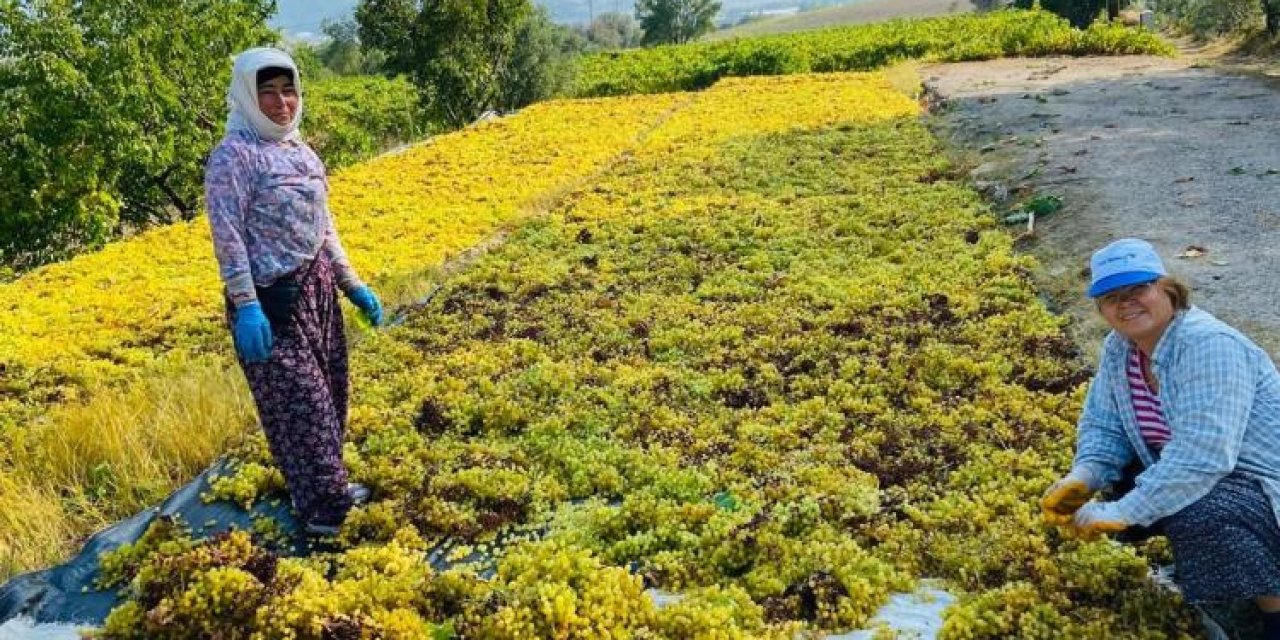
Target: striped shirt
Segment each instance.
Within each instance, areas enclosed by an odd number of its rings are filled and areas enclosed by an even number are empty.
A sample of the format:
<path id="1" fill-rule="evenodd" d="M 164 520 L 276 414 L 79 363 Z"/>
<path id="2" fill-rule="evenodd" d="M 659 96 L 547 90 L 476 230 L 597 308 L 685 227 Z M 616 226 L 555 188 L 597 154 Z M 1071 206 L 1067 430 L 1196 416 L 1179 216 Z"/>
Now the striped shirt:
<path id="1" fill-rule="evenodd" d="M 1126 371 L 1134 410 L 1143 440 L 1155 451 L 1159 451 L 1172 437 L 1171 432 L 1163 417 L 1159 396 L 1149 388 L 1142 370 L 1147 363 L 1147 357 L 1140 349 L 1131 348 Z"/>

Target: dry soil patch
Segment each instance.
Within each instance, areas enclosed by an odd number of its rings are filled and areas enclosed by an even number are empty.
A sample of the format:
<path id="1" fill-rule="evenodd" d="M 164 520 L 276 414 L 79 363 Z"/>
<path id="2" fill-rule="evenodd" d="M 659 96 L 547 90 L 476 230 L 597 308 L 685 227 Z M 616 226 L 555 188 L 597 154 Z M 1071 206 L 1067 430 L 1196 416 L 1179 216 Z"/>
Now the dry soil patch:
<path id="1" fill-rule="evenodd" d="M 1077 319 L 1072 330 L 1078 342 L 1092 353 L 1105 328 L 1084 295 L 1089 254 L 1110 240 L 1125 236 L 1143 237 L 1154 243 L 1170 270 L 1193 287 L 1193 302 L 1246 332 L 1276 358 L 1280 353 L 1280 104 L 1280 80 L 1261 74 L 1219 69 L 1196 60 L 1135 56 L 1103 58 L 1008 59 L 984 62 L 931 65 L 921 70 L 928 94 L 936 103 L 935 128 L 964 154 L 975 183 L 1007 207 L 1036 194 L 1060 195 L 1065 206 L 1057 213 L 1037 221 L 1034 236 L 1024 239 L 1024 247 L 1043 261 L 1042 286 L 1051 305 Z"/>

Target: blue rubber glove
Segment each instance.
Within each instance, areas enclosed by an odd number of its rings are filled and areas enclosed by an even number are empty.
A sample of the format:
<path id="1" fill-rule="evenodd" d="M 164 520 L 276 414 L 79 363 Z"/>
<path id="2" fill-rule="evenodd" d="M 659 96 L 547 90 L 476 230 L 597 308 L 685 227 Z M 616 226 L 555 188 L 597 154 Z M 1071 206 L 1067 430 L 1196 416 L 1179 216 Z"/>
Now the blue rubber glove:
<path id="1" fill-rule="evenodd" d="M 273 339 L 270 325 L 258 302 L 251 302 L 237 309 L 233 333 L 235 345 L 238 353 L 243 360 L 248 363 L 265 362 L 269 357 L 271 352 Z"/>
<path id="2" fill-rule="evenodd" d="M 352 291 L 347 294 L 348 299 L 359 309 L 372 325 L 377 326 L 381 324 L 383 316 L 383 312 L 381 304 L 378 298 L 369 286 L 363 286 Z"/>

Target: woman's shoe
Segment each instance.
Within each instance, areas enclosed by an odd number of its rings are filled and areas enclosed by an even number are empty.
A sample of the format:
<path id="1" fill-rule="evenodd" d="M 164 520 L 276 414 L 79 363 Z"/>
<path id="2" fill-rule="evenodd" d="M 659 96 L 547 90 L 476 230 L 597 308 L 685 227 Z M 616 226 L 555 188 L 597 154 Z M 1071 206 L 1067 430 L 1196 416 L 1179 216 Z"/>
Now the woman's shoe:
<path id="1" fill-rule="evenodd" d="M 367 503 L 371 496 L 371 492 L 369 488 L 361 484 L 352 482 L 346 485 L 346 492 L 351 499 L 353 506 L 359 506 Z"/>
<path id="2" fill-rule="evenodd" d="M 341 529 L 341 523 L 336 524 L 332 524 L 315 521 L 311 521 L 304 524 L 304 531 L 307 535 L 317 537 L 332 537 L 337 535 Z"/>

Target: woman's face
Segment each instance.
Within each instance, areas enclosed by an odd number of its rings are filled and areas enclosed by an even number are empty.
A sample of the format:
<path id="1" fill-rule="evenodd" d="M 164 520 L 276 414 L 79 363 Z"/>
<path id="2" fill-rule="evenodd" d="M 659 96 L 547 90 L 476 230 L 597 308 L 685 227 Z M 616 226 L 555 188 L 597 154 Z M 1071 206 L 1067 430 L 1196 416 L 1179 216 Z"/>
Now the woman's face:
<path id="1" fill-rule="evenodd" d="M 280 75 L 258 85 L 257 92 L 259 109 L 269 119 L 279 125 L 287 125 L 292 122 L 298 110 L 299 98 L 296 88 L 292 79 L 286 75 Z"/>
<path id="2" fill-rule="evenodd" d="M 1132 285 L 1111 291 L 1097 299 L 1098 308 L 1104 318 L 1113 329 L 1123 336 L 1137 343 L 1155 344 L 1174 317 L 1175 310 L 1170 297 L 1156 281 L 1151 282 Z"/>

